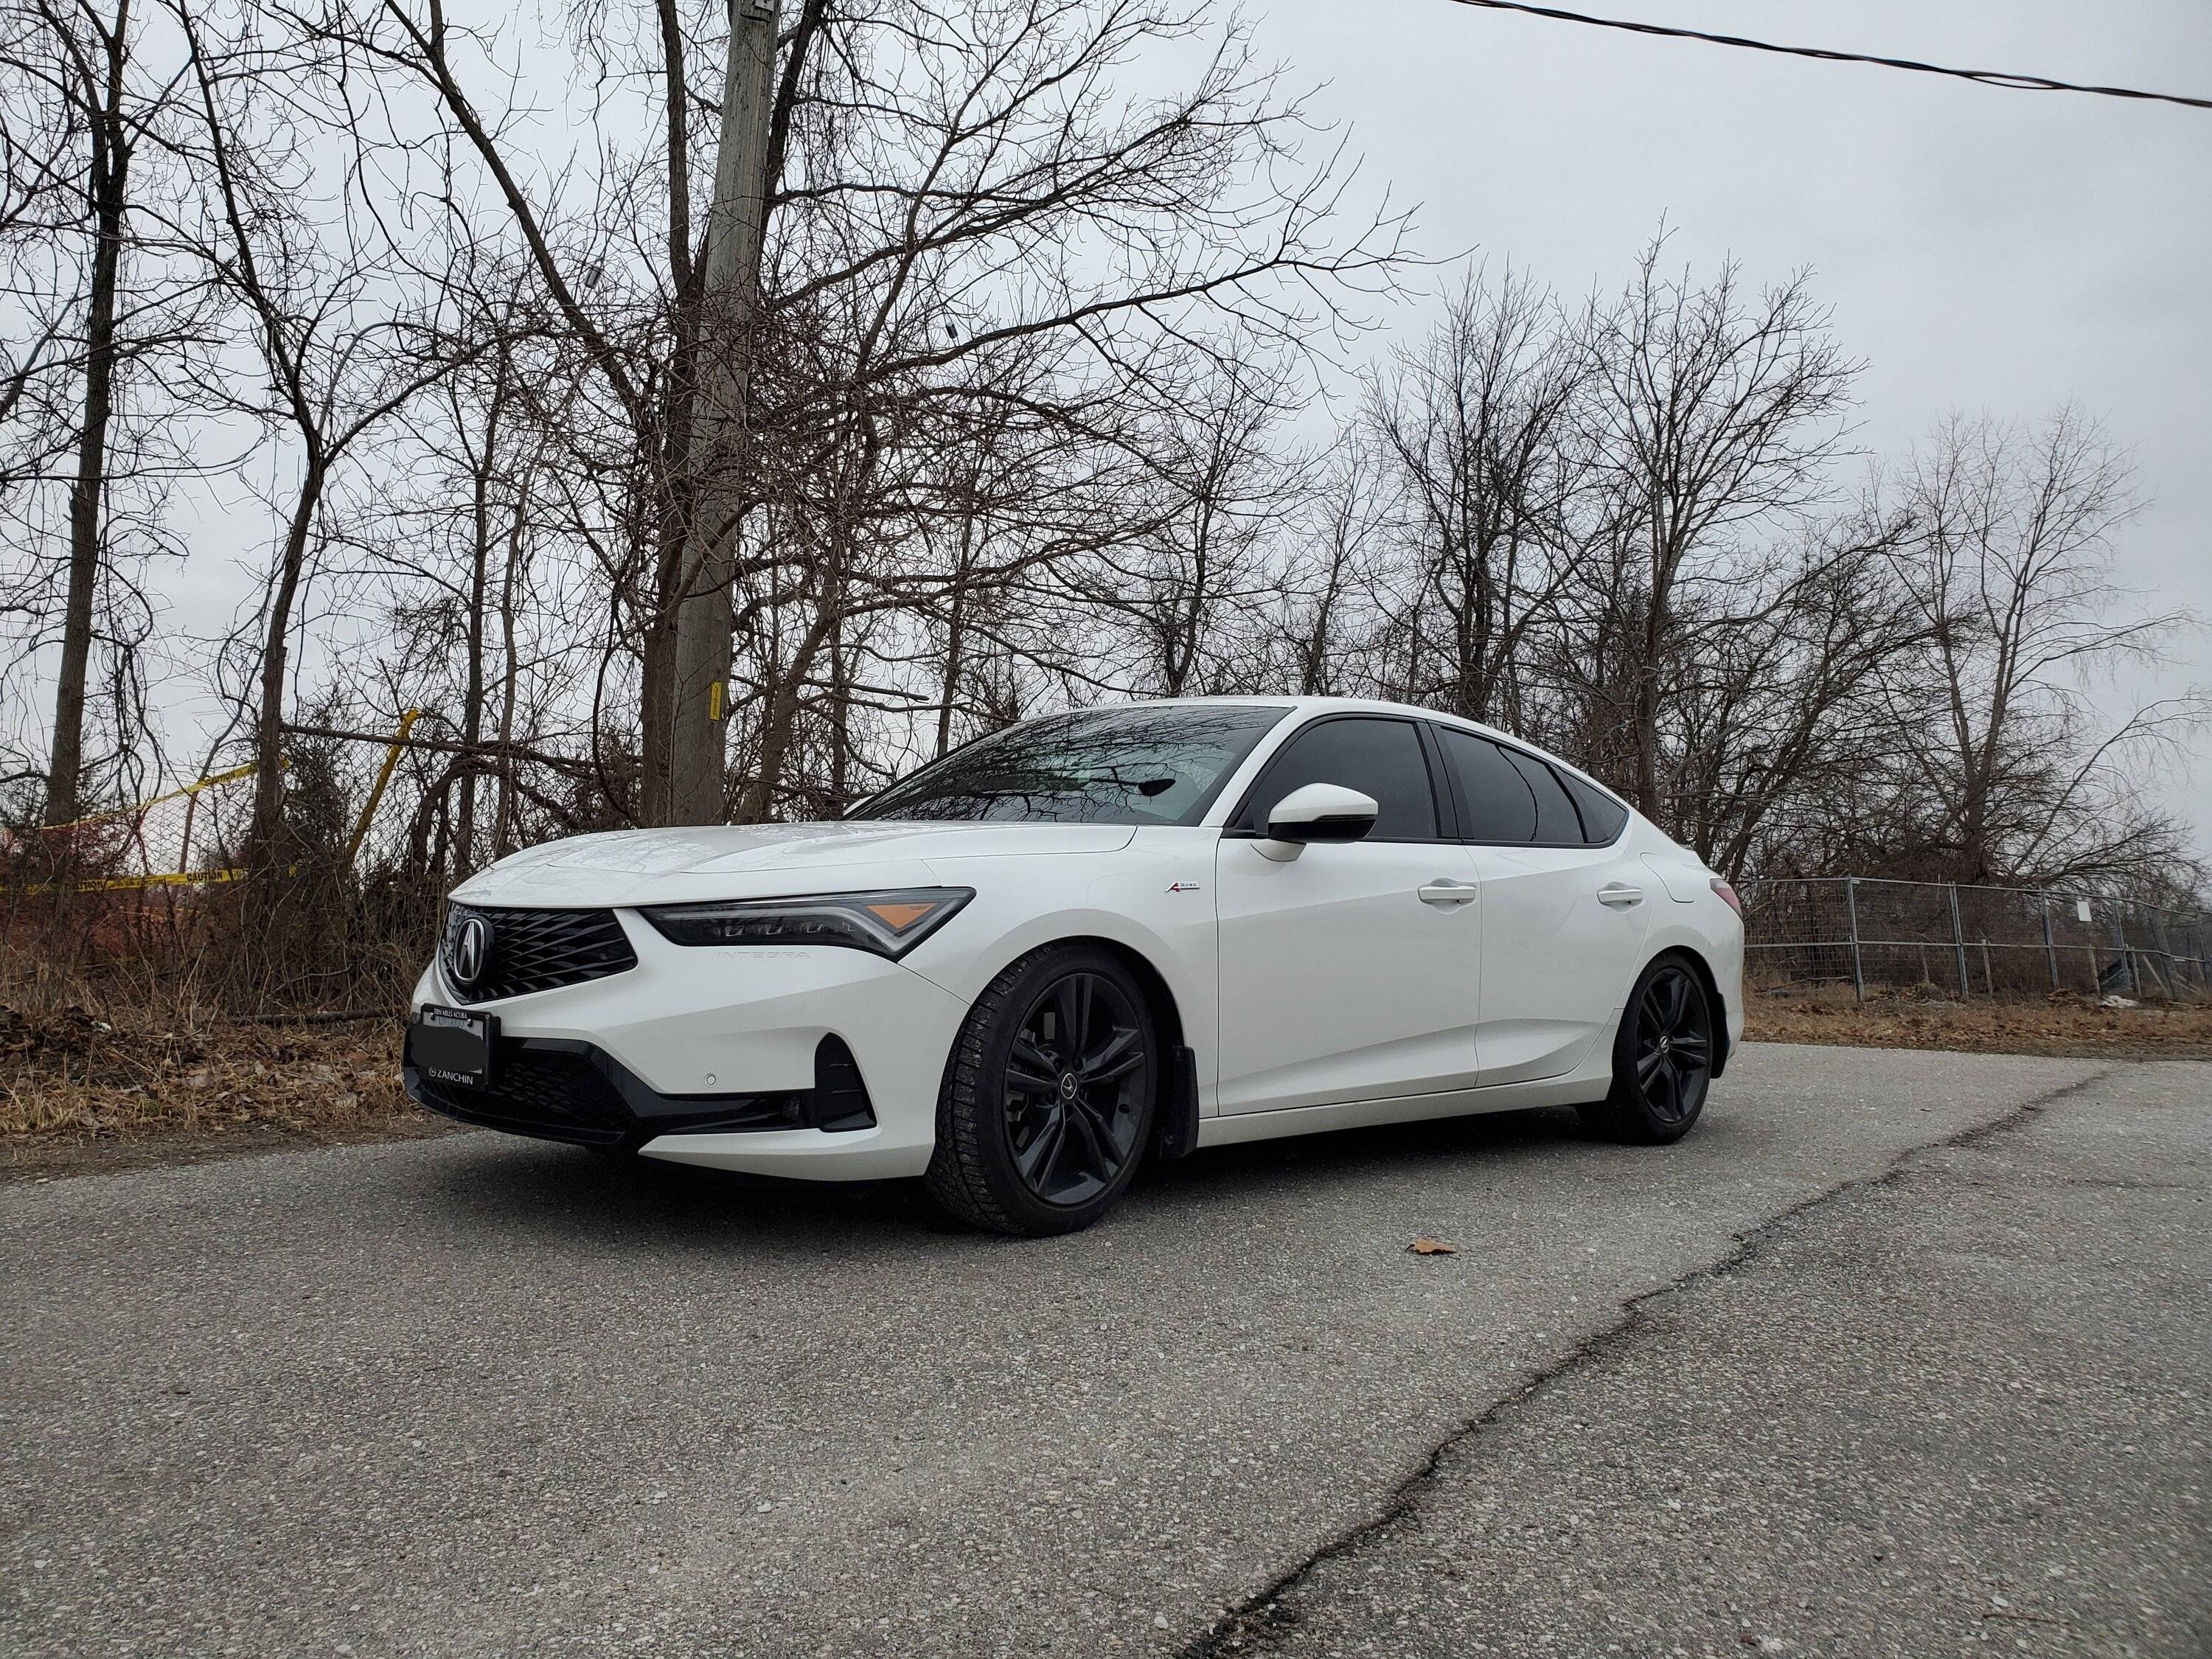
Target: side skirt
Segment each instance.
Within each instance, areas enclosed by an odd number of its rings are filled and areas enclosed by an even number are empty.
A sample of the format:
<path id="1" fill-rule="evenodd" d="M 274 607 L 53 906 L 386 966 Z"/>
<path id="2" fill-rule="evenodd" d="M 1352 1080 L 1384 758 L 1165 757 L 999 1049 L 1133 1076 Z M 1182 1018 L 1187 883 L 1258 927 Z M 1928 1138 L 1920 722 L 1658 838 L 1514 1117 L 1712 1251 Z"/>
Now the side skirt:
<path id="1" fill-rule="evenodd" d="M 1590 1103 L 1604 1098 L 1609 1086 L 1609 1073 L 1602 1078 L 1578 1075 L 1438 1093 L 1229 1115 L 1204 1119 L 1199 1125 L 1198 1145 L 1200 1148 L 1375 1125 Z"/>

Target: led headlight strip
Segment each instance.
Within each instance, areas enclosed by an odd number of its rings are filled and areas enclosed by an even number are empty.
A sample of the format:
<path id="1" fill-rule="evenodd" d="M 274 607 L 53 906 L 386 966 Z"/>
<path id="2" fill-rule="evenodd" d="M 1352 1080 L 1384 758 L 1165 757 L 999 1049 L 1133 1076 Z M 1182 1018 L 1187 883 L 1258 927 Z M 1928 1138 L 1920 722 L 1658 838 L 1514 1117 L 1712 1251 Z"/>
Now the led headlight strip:
<path id="1" fill-rule="evenodd" d="M 973 889 L 939 887 L 867 891 L 644 908 L 641 913 L 662 936 L 680 945 L 825 945 L 863 949 L 895 960 L 911 950 L 974 896 Z"/>

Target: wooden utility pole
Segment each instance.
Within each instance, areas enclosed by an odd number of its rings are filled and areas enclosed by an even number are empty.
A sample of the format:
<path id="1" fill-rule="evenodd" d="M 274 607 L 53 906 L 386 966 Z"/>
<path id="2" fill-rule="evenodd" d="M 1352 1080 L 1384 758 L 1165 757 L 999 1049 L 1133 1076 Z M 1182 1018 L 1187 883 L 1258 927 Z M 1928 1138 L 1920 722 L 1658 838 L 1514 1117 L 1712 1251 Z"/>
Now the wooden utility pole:
<path id="1" fill-rule="evenodd" d="M 678 611 L 671 753 L 672 823 L 718 823 L 725 819 L 726 735 L 732 644 L 731 586 L 738 523 L 744 499 L 741 476 L 751 352 L 760 300 L 762 250 L 769 181 L 766 176 L 779 21 L 777 0 L 731 0 L 731 37 L 718 155 L 701 275 L 700 380 L 691 455 L 690 517 L 683 566 L 687 582 Z"/>

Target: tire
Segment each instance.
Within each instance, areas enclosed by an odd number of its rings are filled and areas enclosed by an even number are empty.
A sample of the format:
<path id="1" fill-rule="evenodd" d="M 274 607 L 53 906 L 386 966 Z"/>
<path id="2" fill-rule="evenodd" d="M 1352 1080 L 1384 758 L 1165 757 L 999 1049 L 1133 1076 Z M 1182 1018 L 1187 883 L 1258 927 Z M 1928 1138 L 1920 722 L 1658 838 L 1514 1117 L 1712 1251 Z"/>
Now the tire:
<path id="1" fill-rule="evenodd" d="M 1697 1123 L 1708 1092 L 1717 1044 L 1714 1008 L 1698 973 L 1687 958 L 1672 954 L 1658 957 L 1644 969 L 1627 1000 L 1613 1045 L 1613 1081 L 1606 1100 L 1578 1109 L 1586 1124 L 1599 1133 L 1632 1144 L 1664 1145 L 1680 1139 Z"/>
<path id="2" fill-rule="evenodd" d="M 953 1217 L 979 1227 L 1016 1236 L 1042 1237 L 1074 1231 L 1092 1224 L 1120 1200 L 1149 1141 L 1160 1092 L 1164 1055 L 1153 1013 L 1141 986 L 1118 957 L 1095 945 L 1048 945 L 1011 964 L 979 997 L 959 1030 L 940 1089 L 935 1149 L 925 1179 L 933 1195 Z"/>

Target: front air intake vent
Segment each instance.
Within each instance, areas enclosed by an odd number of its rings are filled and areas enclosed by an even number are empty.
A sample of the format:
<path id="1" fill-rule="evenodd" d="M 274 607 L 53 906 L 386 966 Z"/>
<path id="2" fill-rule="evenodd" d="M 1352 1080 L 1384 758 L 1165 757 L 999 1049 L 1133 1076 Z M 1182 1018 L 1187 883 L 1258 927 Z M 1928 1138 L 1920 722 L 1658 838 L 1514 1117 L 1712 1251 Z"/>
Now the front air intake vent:
<path id="1" fill-rule="evenodd" d="M 440 959 L 446 977 L 465 1003 L 481 1004 L 580 983 L 623 972 L 637 966 L 637 957 L 611 910 L 511 909 L 449 905 L 441 943 Z"/>

